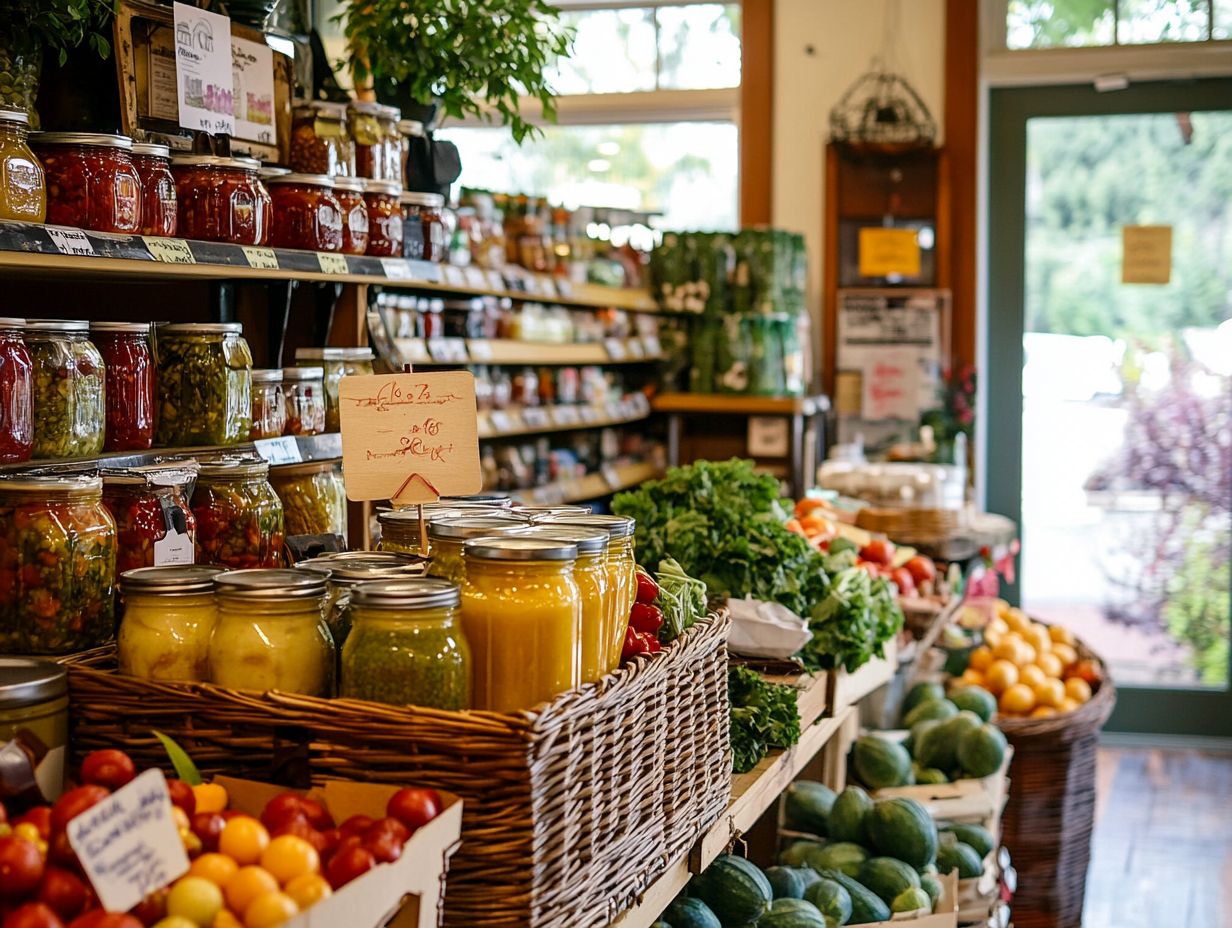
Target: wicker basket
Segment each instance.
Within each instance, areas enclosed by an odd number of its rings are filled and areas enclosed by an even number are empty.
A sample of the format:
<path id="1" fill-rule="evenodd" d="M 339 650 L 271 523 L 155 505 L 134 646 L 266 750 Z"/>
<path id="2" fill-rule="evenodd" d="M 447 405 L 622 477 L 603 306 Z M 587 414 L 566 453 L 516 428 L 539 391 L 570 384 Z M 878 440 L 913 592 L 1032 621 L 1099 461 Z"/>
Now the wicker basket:
<path id="1" fill-rule="evenodd" d="M 108 745 L 127 749 L 139 766 L 166 766 L 166 755 L 150 731 L 161 730 L 186 748 L 203 772 L 253 776 L 298 787 L 331 778 L 429 786 L 448 790 L 465 798 L 462 847 L 452 859 L 446 891 L 444 925 L 462 928 L 599 928 L 630 906 L 679 853 L 720 816 L 730 797 L 726 638 L 730 620 L 722 612 L 692 627 L 659 657 L 635 661 L 600 681 L 558 697 L 532 713 L 451 712 L 273 693 L 239 692 L 205 684 L 160 684 L 116 675 L 112 655 L 96 653 L 69 663 L 73 751 L 79 753 Z"/>

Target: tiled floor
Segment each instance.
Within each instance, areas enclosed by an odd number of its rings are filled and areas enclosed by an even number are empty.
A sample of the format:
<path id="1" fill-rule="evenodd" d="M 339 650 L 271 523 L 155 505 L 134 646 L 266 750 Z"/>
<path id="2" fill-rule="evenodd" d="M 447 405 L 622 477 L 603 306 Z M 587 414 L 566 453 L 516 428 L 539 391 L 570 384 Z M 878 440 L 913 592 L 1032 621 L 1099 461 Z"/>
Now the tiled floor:
<path id="1" fill-rule="evenodd" d="M 1085 905 L 1084 928 L 1232 928 L 1232 755 L 1189 751 L 1107 748 L 1100 750 L 1097 818 Z"/>

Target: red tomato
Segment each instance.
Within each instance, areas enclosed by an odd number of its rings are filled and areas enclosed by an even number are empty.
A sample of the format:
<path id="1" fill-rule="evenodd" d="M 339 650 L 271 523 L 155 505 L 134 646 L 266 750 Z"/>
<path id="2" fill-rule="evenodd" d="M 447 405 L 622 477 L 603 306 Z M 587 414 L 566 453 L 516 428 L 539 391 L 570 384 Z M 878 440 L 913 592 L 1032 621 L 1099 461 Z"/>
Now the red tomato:
<path id="1" fill-rule="evenodd" d="M 894 544 L 886 539 L 875 538 L 859 550 L 859 555 L 863 560 L 872 562 L 881 565 L 890 565 L 893 560 L 895 549 Z"/>
<path id="2" fill-rule="evenodd" d="M 50 907 L 41 902 L 25 903 L 13 910 L 3 919 L 3 928 L 63 928 L 64 923 Z"/>
<path id="3" fill-rule="evenodd" d="M 341 824 L 338 829 L 342 837 L 359 836 L 374 824 L 375 820 L 368 816 L 359 814 L 350 817 Z"/>
<path id="4" fill-rule="evenodd" d="M 904 597 L 914 595 L 916 591 L 916 585 L 913 577 L 909 570 L 904 567 L 900 567 L 893 570 L 890 579 L 898 586 L 899 595 Z"/>
<path id="5" fill-rule="evenodd" d="M 216 852 L 218 847 L 218 840 L 226 821 L 221 813 L 194 813 L 190 820 L 191 830 L 201 842 L 203 850 L 209 852 Z"/>
<path id="6" fill-rule="evenodd" d="M 20 816 L 12 821 L 13 825 L 24 823 L 31 823 L 36 825 L 43 840 L 49 840 L 51 836 L 51 805 L 42 805 L 30 809 Z"/>
<path id="7" fill-rule="evenodd" d="M 408 828 L 396 819 L 387 817 L 378 821 L 365 831 L 362 838 L 365 843 L 384 835 L 391 835 L 400 846 L 408 840 L 411 834 Z"/>
<path id="8" fill-rule="evenodd" d="M 403 850 L 403 844 L 396 840 L 395 836 L 388 834 L 381 834 L 370 840 L 366 840 L 363 845 L 371 854 L 376 863 L 391 863 L 399 859 Z"/>
<path id="9" fill-rule="evenodd" d="M 164 887 L 149 894 L 144 900 L 131 910 L 131 915 L 136 918 L 145 926 L 152 926 L 167 916 L 167 901 L 170 891 L 170 887 Z"/>
<path id="10" fill-rule="evenodd" d="M 331 859 L 325 869 L 325 875 L 332 888 L 336 890 L 376 866 L 375 856 L 367 849 L 358 845 L 339 850 Z"/>
<path id="11" fill-rule="evenodd" d="M 334 853 L 341 842 L 343 837 L 340 829 L 334 828 L 319 833 L 321 841 L 321 846 L 317 849 L 322 860 L 326 860 Z"/>
<path id="12" fill-rule="evenodd" d="M 308 820 L 309 824 L 316 830 L 326 830 L 335 826 L 333 818 L 320 802 L 308 797 L 301 797 L 301 807 Z"/>
<path id="13" fill-rule="evenodd" d="M 52 866 L 46 868 L 38 895 L 39 901 L 47 905 L 62 919 L 71 920 L 83 912 L 89 900 L 90 895 L 88 887 L 77 875 L 67 870 Z"/>
<path id="14" fill-rule="evenodd" d="M 402 788 L 391 797 L 387 805 L 387 815 L 400 821 L 412 833 L 436 817 L 441 811 L 441 802 L 439 794 L 434 790 L 421 788 Z"/>
<path id="15" fill-rule="evenodd" d="M 136 775 L 135 765 L 129 756 L 123 752 L 115 749 L 103 749 L 91 752 L 84 760 L 81 767 L 80 778 L 83 783 L 102 786 L 113 791 L 132 781 Z"/>
<path id="16" fill-rule="evenodd" d="M 917 586 L 934 581 L 936 576 L 936 568 L 934 563 L 930 558 L 920 555 L 916 555 L 907 561 L 904 566 L 911 574 Z"/>
<path id="17" fill-rule="evenodd" d="M 659 594 L 659 587 L 655 580 L 646 573 L 639 570 L 637 573 L 637 581 L 636 602 L 648 605 L 652 605 Z"/>
<path id="18" fill-rule="evenodd" d="M 70 821 L 110 795 L 109 789 L 98 785 L 83 785 L 70 790 L 62 794 L 53 805 L 51 815 L 51 827 L 53 832 L 63 832 Z"/>
<path id="19" fill-rule="evenodd" d="M 182 780 L 176 779 L 168 779 L 167 784 L 172 804 L 182 809 L 191 819 L 196 811 L 196 799 L 191 786 Z"/>
<path id="20" fill-rule="evenodd" d="M 0 898 L 19 899 L 35 891 L 38 887 L 44 873 L 45 864 L 37 844 L 12 835 L 0 837 Z"/>
<path id="21" fill-rule="evenodd" d="M 143 923 L 133 915 L 121 913 L 110 913 L 97 909 L 76 918 L 69 924 L 67 928 L 143 928 Z"/>
<path id="22" fill-rule="evenodd" d="M 631 609 L 629 622 L 631 627 L 640 632 L 656 636 L 664 620 L 662 612 L 656 607 L 639 601 L 634 603 Z"/>
<path id="23" fill-rule="evenodd" d="M 299 794 L 292 792 L 283 792 L 272 798 L 261 812 L 260 821 L 272 834 L 285 823 L 290 821 L 297 816 L 302 816 L 306 823 L 307 817 L 303 809 L 302 799 Z"/>
<path id="24" fill-rule="evenodd" d="M 76 854 L 71 845 L 65 832 L 60 830 L 54 835 L 49 843 L 48 852 L 48 861 L 61 867 L 76 872 L 80 872 L 80 864 Z"/>

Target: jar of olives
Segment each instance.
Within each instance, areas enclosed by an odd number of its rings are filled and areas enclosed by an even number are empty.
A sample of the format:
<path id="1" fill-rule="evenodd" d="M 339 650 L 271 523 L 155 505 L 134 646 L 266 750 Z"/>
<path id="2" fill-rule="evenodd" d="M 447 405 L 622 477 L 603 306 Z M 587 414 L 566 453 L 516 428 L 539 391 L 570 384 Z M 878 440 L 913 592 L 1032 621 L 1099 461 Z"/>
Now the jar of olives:
<path id="1" fill-rule="evenodd" d="M 252 382 L 252 421 L 250 437 L 253 441 L 281 436 L 285 431 L 287 416 L 281 369 L 255 369 L 251 372 Z"/>
<path id="2" fill-rule="evenodd" d="M 324 368 L 312 366 L 282 368 L 283 390 L 286 409 L 286 420 L 285 435 L 312 435 L 324 433 L 326 425 L 326 412 L 324 388 Z"/>
<path id="3" fill-rule="evenodd" d="M 260 567 L 269 568 L 281 566 L 283 561 L 284 521 L 282 503 L 268 481 L 269 464 L 255 457 L 232 457 L 202 463 L 192 498 L 192 511 L 197 522 L 196 563 L 234 569 Z"/>
<path id="4" fill-rule="evenodd" d="M 103 501 L 116 523 L 118 546 L 116 558 L 117 574 L 143 567 L 193 563 L 196 522 L 188 502 L 198 470 L 196 462 L 190 460 L 130 468 L 102 469 Z"/>
<path id="5" fill-rule="evenodd" d="M 215 568 L 200 566 L 153 566 L 126 571 L 120 575 L 119 587 L 123 608 L 117 645 L 119 673 L 143 679 L 176 682 L 203 682 L 209 679 L 208 653 L 211 638 L 217 623 L 217 609 L 213 593 L 214 579 L 221 571 Z"/>
<path id="6" fill-rule="evenodd" d="M 342 648 L 352 626 L 349 610 L 350 592 L 357 584 L 374 580 L 401 579 L 422 576 L 422 562 L 416 558 L 392 553 L 356 551 L 325 555 L 295 564 L 296 569 L 320 571 L 328 575 L 328 590 L 326 610 L 327 623 L 337 647 Z"/>
<path id="7" fill-rule="evenodd" d="M 301 101 L 294 106 L 292 116 L 292 132 L 289 155 L 292 171 L 337 176 L 355 176 L 355 148 L 347 124 L 347 104 L 319 101 Z"/>
<path id="8" fill-rule="evenodd" d="M 239 323 L 177 323 L 159 327 L 157 336 L 159 362 L 158 381 L 159 416 L 156 441 L 159 446 L 173 447 L 235 444 L 249 439 L 252 422 L 251 380 L 252 357 Z"/>
<path id="9" fill-rule="evenodd" d="M 156 374 L 150 339 L 149 323 L 95 322 L 90 325 L 91 335 L 103 360 L 105 369 L 106 425 L 105 451 L 145 450 L 151 447 L 154 439 L 155 379 Z"/>
<path id="10" fill-rule="evenodd" d="M 326 431 L 333 432 L 339 431 L 339 383 L 343 376 L 373 374 L 374 353 L 368 348 L 350 348 L 329 347 L 325 348 L 300 348 L 295 351 L 296 366 L 322 367 L 324 372 L 324 382 L 326 406 Z"/>
<path id="11" fill-rule="evenodd" d="M 33 365 L 33 404 L 34 426 L 33 457 L 37 459 L 54 459 L 97 455 L 103 450 L 105 434 L 105 375 L 103 358 L 88 337 L 89 325 L 86 321 L 49 320 L 28 320 L 23 333 Z"/>
<path id="12" fill-rule="evenodd" d="M 32 454 L 34 437 L 33 404 L 33 366 L 30 352 L 22 335 L 25 319 L 0 317 L 0 463 L 12 463 L 28 460 Z"/>
<path id="13" fill-rule="evenodd" d="M 42 223 L 46 214 L 46 192 L 43 168 L 28 145 L 28 116 L 24 111 L 0 109 L 0 219 L 7 220 Z"/>
<path id="14" fill-rule="evenodd" d="M 336 461 L 318 461 L 274 467 L 270 472 L 270 482 L 282 502 L 286 535 L 308 535 L 331 534 L 346 537 L 346 495 L 340 469 Z"/>

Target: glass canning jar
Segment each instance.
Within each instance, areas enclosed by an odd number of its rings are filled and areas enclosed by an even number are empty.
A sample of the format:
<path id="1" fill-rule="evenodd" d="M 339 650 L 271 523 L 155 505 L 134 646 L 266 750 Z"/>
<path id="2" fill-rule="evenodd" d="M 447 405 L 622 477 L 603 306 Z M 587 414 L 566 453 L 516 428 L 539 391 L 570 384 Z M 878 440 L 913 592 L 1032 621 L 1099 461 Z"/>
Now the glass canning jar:
<path id="1" fill-rule="evenodd" d="M 211 638 L 217 623 L 217 609 L 213 593 L 214 579 L 221 571 L 210 566 L 146 566 L 120 573 L 119 589 L 123 610 L 117 641 L 119 673 L 138 678 L 171 682 L 204 682 L 209 680 L 208 652 Z"/>
<path id="2" fill-rule="evenodd" d="M 132 145 L 132 159 L 142 184 L 142 218 L 141 231 L 142 235 L 175 236 L 177 229 L 177 209 L 175 180 L 171 172 L 169 147 L 161 144 L 142 142 Z"/>
<path id="3" fill-rule="evenodd" d="M 0 463 L 14 463 L 27 460 L 32 456 L 34 439 L 33 398 L 33 361 L 22 332 L 26 323 L 24 319 L 0 317 Z"/>
<path id="4" fill-rule="evenodd" d="M 401 114 L 397 108 L 369 101 L 352 101 L 348 107 L 348 120 L 349 130 L 355 144 L 355 164 L 357 176 L 378 180 L 400 180 L 401 159 L 400 155 L 401 137 L 397 129 Z"/>
<path id="5" fill-rule="evenodd" d="M 343 237 L 342 250 L 343 254 L 364 255 L 369 247 L 370 235 L 369 220 L 364 198 L 365 182 L 363 178 L 334 178 L 334 192 L 341 210 Z"/>
<path id="6" fill-rule="evenodd" d="M 422 563 L 419 559 L 390 552 L 375 552 L 358 551 L 329 554 L 296 563 L 296 569 L 320 571 L 328 576 L 327 587 L 326 620 L 337 647 L 342 648 L 352 627 L 350 612 L 350 592 L 356 585 L 374 580 L 407 579 L 422 576 Z"/>
<path id="7" fill-rule="evenodd" d="M 439 194 L 404 191 L 400 197 L 403 213 L 403 257 L 439 263 L 444 260 L 447 244 L 443 213 L 444 197 Z"/>
<path id="8" fill-rule="evenodd" d="M 427 526 L 431 558 L 427 571 L 428 575 L 462 584 L 466 577 L 466 567 L 463 556 L 464 542 L 470 538 L 524 533 L 527 526 L 503 510 L 494 510 L 481 513 L 475 512 L 459 517 L 450 515 L 430 517 Z"/>
<path id="9" fill-rule="evenodd" d="M 355 148 L 347 124 L 347 104 L 321 101 L 299 101 L 293 108 L 289 162 L 294 172 L 340 176 L 355 176 Z"/>
<path id="10" fill-rule="evenodd" d="M 324 372 L 324 384 L 326 407 L 326 431 L 333 432 L 339 431 L 339 383 L 344 376 L 373 374 L 374 353 L 368 348 L 300 348 L 295 351 L 296 366 L 322 367 Z"/>
<path id="11" fill-rule="evenodd" d="M 117 574 L 143 567 L 193 563 L 196 522 L 188 502 L 198 471 L 197 462 L 188 460 L 128 468 L 104 468 L 101 473 L 103 481 L 103 501 L 116 523 L 118 547 L 116 558 Z"/>
<path id="12" fill-rule="evenodd" d="M 456 583 L 429 579 L 396 579 L 359 583 L 351 592 L 350 609 L 353 625 L 341 655 L 340 696 L 398 705 L 419 705 L 445 710 L 462 710 L 471 708 L 472 680 L 471 654 L 458 617 L 459 589 Z"/>
<path id="13" fill-rule="evenodd" d="M 415 174 L 413 161 L 411 157 L 412 147 L 420 140 L 425 139 L 425 128 L 421 121 L 406 119 L 398 122 L 397 129 L 401 137 L 400 156 L 400 170 L 396 177 L 404 187 L 409 188 L 416 186 L 419 179 Z"/>
<path id="14" fill-rule="evenodd" d="M 177 212 L 177 234 L 188 238 L 242 245 L 265 245 L 269 236 L 269 195 L 258 176 L 259 162 L 249 158 L 202 155 L 175 155 L 172 159 L 172 172 L 176 182 Z"/>
<path id="15" fill-rule="evenodd" d="M 400 202 L 401 186 L 393 180 L 369 180 L 364 183 L 364 202 L 366 209 L 369 236 L 366 254 L 378 257 L 401 257 L 403 253 L 403 224 Z"/>
<path id="16" fill-rule="evenodd" d="M 0 653 L 19 654 L 62 653 L 84 650 L 103 644 L 114 635 L 114 596 L 116 549 L 116 525 L 102 502 L 102 480 L 94 476 L 41 476 L 0 480 Z"/>
<path id="17" fill-rule="evenodd" d="M 332 697 L 336 672 L 336 649 L 325 620 L 326 577 L 311 571 L 287 570 L 236 570 L 217 575 L 214 580 L 218 620 L 209 648 L 209 672 L 211 682 L 228 688 L 264 691 L 274 690 L 320 697 Z"/>
<path id="18" fill-rule="evenodd" d="M 52 320 L 27 320 L 24 334 L 33 365 L 34 459 L 47 459 L 92 456 L 101 452 L 104 445 L 105 421 L 105 376 L 103 359 L 88 337 L 89 323 L 82 321 Z"/>
<path id="19" fill-rule="evenodd" d="M 286 426 L 284 432 L 289 435 L 312 435 L 324 433 L 326 424 L 326 415 L 323 367 L 289 367 L 282 369 L 283 391 L 286 410 Z"/>
<path id="20" fill-rule="evenodd" d="M 252 387 L 252 421 L 249 435 L 252 441 L 282 436 L 285 431 L 287 416 L 281 369 L 255 369 L 251 371 Z"/>
<path id="21" fill-rule="evenodd" d="M 577 555 L 577 545 L 552 539 L 517 537 L 488 537 L 467 540 L 464 547 L 467 564 L 461 607 L 463 631 L 472 649 L 474 708 L 500 712 L 525 711 L 580 684 L 580 628 L 582 616 L 580 594 L 572 573 Z"/>
<path id="22" fill-rule="evenodd" d="M 283 562 L 284 520 L 281 501 L 268 480 L 269 464 L 254 457 L 232 457 L 201 463 L 191 505 L 197 524 L 195 552 L 197 563 L 232 569 L 280 567 Z"/>
<path id="23" fill-rule="evenodd" d="M 612 637 L 610 642 L 612 662 L 618 664 L 631 609 L 636 597 L 637 583 L 636 575 L 637 567 L 634 546 L 634 536 L 636 520 L 631 517 L 607 514 L 568 514 L 553 518 L 546 524 L 593 527 L 609 531 L 610 539 L 607 557 L 610 593 L 613 602 Z"/>
<path id="24" fill-rule="evenodd" d="M 268 186 L 273 205 L 274 220 L 267 239 L 271 246 L 278 247 L 339 253 L 343 246 L 343 225 L 342 208 L 334 192 L 334 178 L 324 174 L 293 173 L 269 179 Z"/>
<path id="25" fill-rule="evenodd" d="M 156 371 L 151 344 L 149 323 L 93 322 L 90 326 L 91 337 L 103 360 L 105 372 L 106 428 L 104 451 L 146 450 L 153 445 L 155 422 L 155 393 Z"/>
<path id="26" fill-rule="evenodd" d="M 71 132 L 40 132 L 32 136 L 32 146 L 42 164 L 47 190 L 46 222 L 53 224 L 110 233 L 138 233 L 142 225 L 141 180 L 131 158 L 132 139 L 121 135 Z"/>
<path id="27" fill-rule="evenodd" d="M 28 115 L 21 111 L 0 109 L 0 219 L 38 223 L 45 222 L 47 205 L 44 170 L 28 145 Z"/>
<path id="28" fill-rule="evenodd" d="M 10 749 L 5 753 L 13 760 L 17 771 L 22 771 L 17 801 L 23 805 L 49 803 L 63 792 L 69 741 L 69 720 L 68 675 L 65 666 L 52 661 L 0 656 L 0 741 Z M 6 761 L 6 777 L 11 785 L 13 767 Z"/>
<path id="29" fill-rule="evenodd" d="M 156 442 L 163 447 L 175 447 L 232 444 L 249 440 L 252 418 L 251 379 L 252 357 L 239 323 L 178 323 L 158 327 L 157 334 L 159 368 L 157 377 L 158 411 Z"/>
<path id="30" fill-rule="evenodd" d="M 270 472 L 270 482 L 282 502 L 286 535 L 309 535 L 332 534 L 346 538 L 346 495 L 339 464 L 335 461 L 319 461 L 273 467 Z"/>

